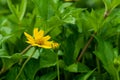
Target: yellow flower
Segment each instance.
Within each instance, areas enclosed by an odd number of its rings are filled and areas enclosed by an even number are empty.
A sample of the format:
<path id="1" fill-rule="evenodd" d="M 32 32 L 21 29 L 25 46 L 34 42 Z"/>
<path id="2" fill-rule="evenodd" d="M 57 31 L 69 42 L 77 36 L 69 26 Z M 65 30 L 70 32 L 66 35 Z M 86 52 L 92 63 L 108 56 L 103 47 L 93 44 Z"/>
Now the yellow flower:
<path id="1" fill-rule="evenodd" d="M 44 31 L 42 30 L 38 31 L 38 28 L 35 28 L 33 31 L 33 37 L 25 32 L 24 33 L 28 41 L 25 41 L 28 43 L 32 45 L 32 46 L 36 46 L 44 48 L 55 48 L 59 46 L 58 43 L 54 43 L 53 41 L 47 41 L 52 37 L 48 36 L 50 35 L 44 36 Z"/>

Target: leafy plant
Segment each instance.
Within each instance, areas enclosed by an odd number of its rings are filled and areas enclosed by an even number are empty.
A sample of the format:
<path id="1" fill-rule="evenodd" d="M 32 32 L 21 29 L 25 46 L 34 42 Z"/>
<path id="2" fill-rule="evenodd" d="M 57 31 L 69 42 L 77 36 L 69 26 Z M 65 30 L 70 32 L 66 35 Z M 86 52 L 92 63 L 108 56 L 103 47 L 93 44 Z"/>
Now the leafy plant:
<path id="1" fill-rule="evenodd" d="M 120 50 L 120 13 L 119 8 L 120 0 L 84 0 L 86 1 L 80 0 L 0 0 L 0 80 L 120 80 L 120 54 L 119 56 Z"/>

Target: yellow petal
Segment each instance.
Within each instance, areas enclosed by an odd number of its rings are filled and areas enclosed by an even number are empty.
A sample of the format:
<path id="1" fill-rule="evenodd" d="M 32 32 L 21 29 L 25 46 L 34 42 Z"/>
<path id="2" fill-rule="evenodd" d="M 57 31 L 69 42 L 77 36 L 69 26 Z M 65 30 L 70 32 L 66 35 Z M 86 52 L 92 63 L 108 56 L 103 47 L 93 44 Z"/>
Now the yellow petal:
<path id="1" fill-rule="evenodd" d="M 38 28 L 35 28 L 33 31 L 33 35 L 35 39 L 38 38 L 39 34 L 38 33 Z"/>
<path id="2" fill-rule="evenodd" d="M 28 43 L 32 45 L 33 44 L 35 44 L 35 41 L 33 40 L 28 40 L 30 41 L 25 41 Z"/>
<path id="3" fill-rule="evenodd" d="M 43 37 L 44 35 L 44 31 L 42 30 L 41 29 L 38 33 L 40 37 Z"/>
<path id="4" fill-rule="evenodd" d="M 50 46 L 44 45 L 38 45 L 38 47 L 49 49 L 53 47 Z"/>
<path id="5" fill-rule="evenodd" d="M 38 31 L 38 28 L 35 28 L 34 31 L 34 36 L 35 40 L 41 39 L 44 35 L 44 31 L 42 30 Z"/>
<path id="6" fill-rule="evenodd" d="M 52 41 L 45 41 L 44 44 L 38 45 L 38 47 L 40 47 L 48 49 L 52 48 L 51 43 L 52 45 Z"/>
<path id="7" fill-rule="evenodd" d="M 24 35 L 27 37 L 28 41 L 29 39 L 33 39 L 33 37 L 25 32 L 24 31 Z"/>
<path id="8" fill-rule="evenodd" d="M 33 46 L 39 46 L 39 44 L 35 44 L 37 43 L 33 44 L 31 45 Z"/>
<path id="9" fill-rule="evenodd" d="M 47 41 L 48 40 L 52 37 L 48 36 L 50 35 L 43 37 L 43 40 Z"/>
<path id="10" fill-rule="evenodd" d="M 53 41 L 46 41 L 45 40 L 44 45 L 49 45 L 53 44 Z"/>

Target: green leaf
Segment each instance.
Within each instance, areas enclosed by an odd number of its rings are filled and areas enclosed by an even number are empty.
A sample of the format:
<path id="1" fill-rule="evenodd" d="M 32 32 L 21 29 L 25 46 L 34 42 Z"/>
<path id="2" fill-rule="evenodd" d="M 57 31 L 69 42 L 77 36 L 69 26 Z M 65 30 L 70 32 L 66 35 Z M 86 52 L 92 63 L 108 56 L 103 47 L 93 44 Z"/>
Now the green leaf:
<path id="1" fill-rule="evenodd" d="M 24 68 L 24 71 L 27 75 L 26 76 L 28 80 L 34 80 L 34 78 L 37 72 L 40 68 L 39 65 L 40 67 L 39 60 L 40 59 L 35 60 L 37 59 L 31 59 L 26 65 Z"/>
<path id="2" fill-rule="evenodd" d="M 57 59 L 57 54 L 52 51 L 53 50 L 48 50 L 46 49 L 45 51 L 45 49 L 41 52 L 40 57 L 40 68 L 47 68 L 53 66 L 55 66 L 57 62 L 56 63 Z"/>
<path id="3" fill-rule="evenodd" d="M 118 6 L 119 4 L 120 6 L 120 0 L 113 0 L 111 6 L 112 6 L 112 10 Z"/>
<path id="4" fill-rule="evenodd" d="M 64 11 L 66 12 L 64 12 L 62 17 L 63 21 L 63 22 L 72 24 L 76 24 L 76 20 L 80 20 L 80 16 L 81 12 L 85 9 L 77 9 L 72 7 L 67 10 Z"/>
<path id="5" fill-rule="evenodd" d="M 76 60 L 80 51 L 80 50 L 84 45 L 84 40 L 82 36 L 80 35 L 75 44 L 75 48 L 74 52 L 73 59 Z"/>
<path id="6" fill-rule="evenodd" d="M 64 58 L 63 58 L 65 62 L 66 65 L 69 65 L 75 62 L 76 61 L 74 57 L 75 57 L 74 54 L 75 46 L 76 40 L 77 42 L 78 36 L 76 29 L 74 33 L 75 34 L 71 33 L 71 32 L 73 31 L 69 30 L 72 31 L 69 33 L 69 32 L 66 32 L 66 34 L 63 34 L 68 36 L 67 40 L 65 37 L 65 40 L 63 44 L 60 45 L 62 45 L 64 50 L 63 49 L 64 53 Z M 69 25 L 72 30 L 74 30 L 75 27 L 71 25 Z M 70 29 L 68 29 L 66 29 L 68 30 Z M 64 38 L 63 37 L 63 39 L 64 39 Z"/>
<path id="7" fill-rule="evenodd" d="M 45 20 L 49 19 L 53 14 L 53 10 L 51 6 L 51 1 L 49 0 L 32 0 L 36 6 L 36 7 L 38 10 L 41 18 Z"/>
<path id="8" fill-rule="evenodd" d="M 64 19 L 62 20 L 66 23 L 76 24 L 75 23 L 75 18 L 71 16 L 73 15 L 65 15 Z"/>
<path id="9" fill-rule="evenodd" d="M 16 77 L 18 73 L 18 68 L 20 67 L 16 66 L 12 66 L 14 67 L 11 67 L 7 74 L 6 73 L 5 80 L 15 80 Z M 24 80 L 25 79 L 26 80 L 26 75 L 23 73 L 22 73 L 19 78 L 18 80 Z"/>
<path id="10" fill-rule="evenodd" d="M 5 58 L 3 57 L 10 58 L 5 56 L 8 56 L 8 54 L 7 50 L 3 49 L 0 49 L 0 57 L 3 58 L 1 57 Z"/>
<path id="11" fill-rule="evenodd" d="M 0 35 L 0 45 L 6 41 L 10 38 L 14 36 L 11 34 L 9 35 L 7 35 L 3 37 L 4 36 Z"/>
<path id="12" fill-rule="evenodd" d="M 27 56 L 27 57 L 31 55 L 35 49 L 37 47 L 31 47 L 26 53 L 25 52 L 23 56 Z M 40 54 L 40 49 L 37 49 L 32 57 L 33 58 L 38 59 Z"/>
<path id="13" fill-rule="evenodd" d="M 66 2 L 68 3 L 64 3 L 58 8 L 60 9 L 58 9 L 60 13 L 62 13 L 66 10 L 64 9 L 72 5 L 72 3 Z"/>
<path id="14" fill-rule="evenodd" d="M 103 3 L 104 1 L 106 11 L 111 11 L 115 8 L 120 4 L 120 0 L 103 0 Z"/>
<path id="15" fill-rule="evenodd" d="M 51 5 L 54 10 L 54 12 L 58 13 L 57 12 L 57 9 L 59 5 L 60 1 L 61 0 L 49 0 L 51 1 Z"/>
<path id="16" fill-rule="evenodd" d="M 113 0 L 103 0 L 103 1 L 105 5 L 106 10 L 109 10 L 111 7 L 111 1 Z"/>
<path id="17" fill-rule="evenodd" d="M 81 77 L 77 80 L 88 80 L 88 79 L 92 74 L 95 70 L 95 69 L 91 71 L 90 71 L 82 77 Z"/>
<path id="18" fill-rule="evenodd" d="M 7 0 L 8 5 L 11 11 L 18 19 L 19 20 L 21 21 L 22 20 L 26 10 L 27 4 L 27 0 L 21 0 L 21 3 L 19 7 L 17 4 L 15 8 L 15 6 L 12 2 L 12 0 Z"/>
<path id="19" fill-rule="evenodd" d="M 11 0 L 7 0 L 8 5 L 12 13 L 19 19 L 18 15 L 17 14 L 15 6 L 13 5 Z"/>
<path id="20" fill-rule="evenodd" d="M 4 69 L 7 70 L 10 68 L 23 57 L 22 56 L 20 53 L 15 53 L 17 54 L 13 54 L 12 56 L 0 56 L 2 59 Z"/>
<path id="21" fill-rule="evenodd" d="M 27 4 L 27 0 L 22 0 L 20 6 L 19 18 L 20 22 L 23 18 L 26 10 Z"/>
<path id="22" fill-rule="evenodd" d="M 96 51 L 95 50 L 95 54 L 103 63 L 103 64 L 107 66 L 108 65 L 113 64 L 114 57 L 114 53 L 112 47 L 112 45 L 108 42 L 104 41 L 101 39 L 97 39 L 98 41 L 98 47 Z"/>
<path id="23" fill-rule="evenodd" d="M 58 16 L 54 16 L 52 17 L 48 20 L 47 21 L 48 26 L 46 28 L 46 33 L 53 32 L 51 31 L 55 32 L 54 34 L 52 33 L 53 37 L 54 35 L 57 36 L 61 31 L 60 27 L 63 23 Z M 58 33 L 56 33 L 55 29 L 56 31 L 57 29 Z"/>
<path id="24" fill-rule="evenodd" d="M 50 72 L 46 74 L 42 76 L 41 76 L 39 80 L 54 80 L 56 78 L 57 74 L 56 72 Z"/>
<path id="25" fill-rule="evenodd" d="M 113 62 L 114 64 L 114 54 L 112 46 L 109 42 L 108 42 L 101 40 L 103 39 L 97 38 L 98 44 L 98 46 L 95 52 L 95 55 L 99 58 L 103 65 L 103 66 L 109 74 L 110 74 L 115 78 L 117 78 L 117 74 L 116 67 L 115 69 Z"/>
<path id="26" fill-rule="evenodd" d="M 84 16 L 82 15 L 82 11 L 84 11 L 84 9 L 80 8 L 81 9 L 76 9 L 75 7 L 75 9 L 71 11 L 71 15 L 76 19 L 75 25 L 76 24 L 78 28 L 78 30 L 81 34 L 82 30 L 82 26 L 83 22 L 82 23 L 83 20 L 81 16 Z"/>
<path id="27" fill-rule="evenodd" d="M 89 13 L 87 10 L 84 17 L 83 15 L 83 20 L 85 20 L 84 24 L 82 24 L 86 26 L 86 27 L 89 31 L 93 31 L 97 32 L 102 26 L 103 20 L 102 21 L 103 16 L 102 18 L 102 13 L 100 12 L 96 13 L 98 12 L 92 9 L 93 10 Z"/>
<path id="28" fill-rule="evenodd" d="M 88 72 L 89 70 L 89 68 L 83 64 L 78 62 L 73 64 L 72 64 L 64 69 L 70 72 L 77 72 L 75 73 L 80 72 Z"/>
<path id="29" fill-rule="evenodd" d="M 1 27 L 0 29 L 3 35 L 7 35 L 11 33 L 11 31 L 12 31 L 10 27 Z"/>
<path id="30" fill-rule="evenodd" d="M 57 26 L 51 30 L 49 34 L 54 38 L 54 37 L 58 36 L 61 32 L 61 31 L 60 27 L 57 27 Z"/>

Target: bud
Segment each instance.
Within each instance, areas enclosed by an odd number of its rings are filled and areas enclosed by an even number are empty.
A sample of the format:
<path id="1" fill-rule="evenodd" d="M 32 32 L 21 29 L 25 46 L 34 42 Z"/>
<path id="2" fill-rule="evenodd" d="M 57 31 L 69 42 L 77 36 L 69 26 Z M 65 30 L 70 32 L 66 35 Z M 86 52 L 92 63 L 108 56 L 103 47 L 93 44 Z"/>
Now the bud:
<path id="1" fill-rule="evenodd" d="M 53 49 L 54 48 L 58 48 L 59 46 L 59 44 L 55 42 L 52 44 Z"/>

